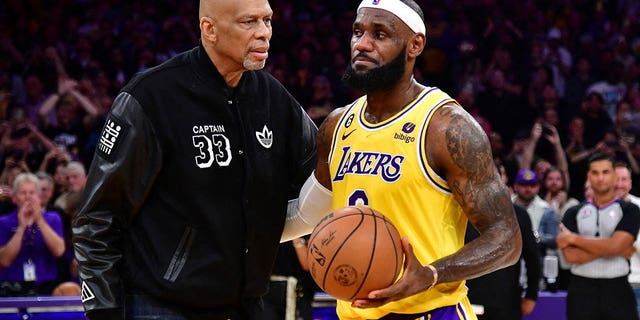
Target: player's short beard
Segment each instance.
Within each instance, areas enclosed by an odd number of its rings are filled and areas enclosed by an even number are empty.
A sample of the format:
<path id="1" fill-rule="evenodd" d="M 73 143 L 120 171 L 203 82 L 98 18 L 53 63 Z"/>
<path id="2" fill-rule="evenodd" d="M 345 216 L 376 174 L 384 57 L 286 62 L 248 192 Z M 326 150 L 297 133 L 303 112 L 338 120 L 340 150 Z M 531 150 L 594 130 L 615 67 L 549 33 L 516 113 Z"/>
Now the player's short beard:
<path id="1" fill-rule="evenodd" d="M 388 89 L 397 84 L 404 74 L 406 66 L 405 56 L 406 44 L 395 59 L 385 65 L 363 72 L 359 73 L 354 70 L 351 63 L 349 63 L 342 77 L 343 82 L 354 88 L 360 89 L 366 92 L 373 92 Z"/>

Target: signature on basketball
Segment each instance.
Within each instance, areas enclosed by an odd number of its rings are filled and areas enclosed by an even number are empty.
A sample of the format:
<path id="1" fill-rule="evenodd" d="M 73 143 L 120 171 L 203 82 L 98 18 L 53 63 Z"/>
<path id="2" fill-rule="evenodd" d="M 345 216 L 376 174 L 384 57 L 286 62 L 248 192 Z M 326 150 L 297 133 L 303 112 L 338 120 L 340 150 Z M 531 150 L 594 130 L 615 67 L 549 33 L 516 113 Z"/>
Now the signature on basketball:
<path id="1" fill-rule="evenodd" d="M 337 231 L 334 230 L 330 231 L 329 236 L 321 241 L 322 246 L 326 246 L 335 238 L 335 234 L 336 232 Z"/>

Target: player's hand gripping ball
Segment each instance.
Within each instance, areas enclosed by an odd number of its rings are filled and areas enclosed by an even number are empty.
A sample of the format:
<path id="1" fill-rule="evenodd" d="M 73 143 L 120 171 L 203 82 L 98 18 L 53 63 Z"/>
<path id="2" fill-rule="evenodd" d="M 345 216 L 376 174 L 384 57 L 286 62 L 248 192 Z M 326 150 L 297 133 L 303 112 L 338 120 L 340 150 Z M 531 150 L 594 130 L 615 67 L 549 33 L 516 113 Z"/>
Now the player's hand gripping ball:
<path id="1" fill-rule="evenodd" d="M 354 207 L 341 208 L 327 215 L 314 229 L 310 237 L 308 245 L 308 262 L 311 275 L 321 289 L 332 296 L 340 300 L 351 301 L 358 298 L 366 298 L 368 293 L 373 290 L 385 288 L 393 284 L 396 280 L 403 266 L 403 254 L 400 235 L 391 221 L 378 211 L 368 207 Z"/>

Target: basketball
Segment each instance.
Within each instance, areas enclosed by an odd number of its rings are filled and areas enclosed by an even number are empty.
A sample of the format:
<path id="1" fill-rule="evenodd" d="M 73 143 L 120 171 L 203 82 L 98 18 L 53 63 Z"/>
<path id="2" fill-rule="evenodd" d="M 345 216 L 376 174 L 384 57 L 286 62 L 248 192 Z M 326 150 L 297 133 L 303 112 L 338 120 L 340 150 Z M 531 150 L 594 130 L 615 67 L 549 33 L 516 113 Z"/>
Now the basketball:
<path id="1" fill-rule="evenodd" d="M 403 252 L 401 246 L 401 239 L 399 233 L 391 221 L 382 214 L 371 208 L 354 206 L 341 208 L 327 215 L 314 229 L 309 239 L 307 259 L 311 276 L 321 289 L 337 299 L 348 301 L 360 298 L 366 298 L 370 291 L 387 287 L 394 283 L 403 266 Z"/>

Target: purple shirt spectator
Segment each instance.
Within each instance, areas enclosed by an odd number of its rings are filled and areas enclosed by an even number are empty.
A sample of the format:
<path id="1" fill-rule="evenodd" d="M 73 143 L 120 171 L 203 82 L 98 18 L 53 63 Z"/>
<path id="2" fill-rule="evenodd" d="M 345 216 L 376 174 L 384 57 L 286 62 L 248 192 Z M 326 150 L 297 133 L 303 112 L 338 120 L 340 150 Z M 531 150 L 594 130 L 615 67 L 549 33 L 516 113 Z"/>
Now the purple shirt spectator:
<path id="1" fill-rule="evenodd" d="M 21 250 L 14 262 L 9 268 L 5 269 L 0 268 L 0 281 L 15 281 L 20 282 L 25 281 L 24 276 L 24 265 L 30 258 L 35 267 L 36 283 L 37 285 L 55 280 L 58 272 L 57 265 L 57 258 L 53 256 L 44 241 L 41 232 L 35 223 L 26 229 Z M 0 246 L 6 245 L 13 235 L 18 225 L 18 221 L 17 210 L 5 215 L 0 217 Z M 45 220 L 58 235 L 63 236 L 63 230 L 62 221 L 60 217 L 57 213 L 49 211 L 45 211 L 42 216 Z"/>

